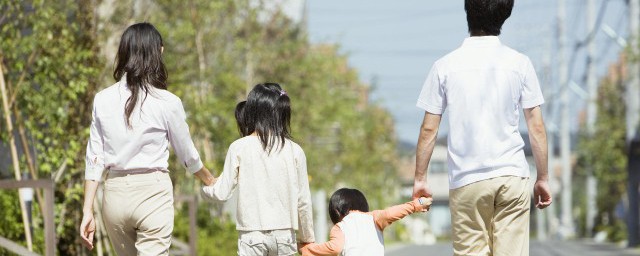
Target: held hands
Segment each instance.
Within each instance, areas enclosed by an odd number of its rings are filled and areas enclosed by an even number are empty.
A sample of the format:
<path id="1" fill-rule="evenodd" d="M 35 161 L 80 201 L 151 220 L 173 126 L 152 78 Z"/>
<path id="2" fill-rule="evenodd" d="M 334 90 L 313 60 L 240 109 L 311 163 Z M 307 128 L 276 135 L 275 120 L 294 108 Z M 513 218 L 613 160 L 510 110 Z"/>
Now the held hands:
<path id="1" fill-rule="evenodd" d="M 211 178 L 213 179 L 208 185 L 205 181 L 205 185 L 201 187 L 200 192 L 201 196 L 206 199 L 213 200 L 215 199 L 213 185 L 216 183 L 217 179 L 218 178 Z"/>
<path id="2" fill-rule="evenodd" d="M 420 198 L 413 200 L 416 201 L 422 208 L 421 212 L 428 212 L 430 209 L 431 204 L 432 206 L 433 199 L 430 197 L 420 197 Z"/>
<path id="3" fill-rule="evenodd" d="M 80 234 L 82 239 L 82 243 L 90 250 L 92 250 L 94 246 L 93 245 L 93 239 L 96 229 L 96 225 L 93 213 L 84 213 L 83 216 L 80 227 Z"/>
<path id="4" fill-rule="evenodd" d="M 432 197 L 432 193 L 430 189 L 426 186 L 426 182 L 424 181 L 415 181 L 414 183 L 412 199 L 417 199 L 421 197 L 425 197 L 430 198 Z"/>
<path id="5" fill-rule="evenodd" d="M 213 183 L 212 185 L 206 186 L 202 186 L 200 190 L 201 197 L 209 200 L 213 200 L 215 198 L 213 194 Z"/>
<path id="6" fill-rule="evenodd" d="M 205 185 L 206 186 L 210 186 L 214 184 L 216 180 L 216 178 L 211 174 L 209 170 L 204 167 L 203 167 L 198 171 L 193 174 L 202 181 Z"/>
<path id="7" fill-rule="evenodd" d="M 297 244 L 298 249 L 298 253 L 302 255 L 308 255 L 308 250 L 309 249 L 305 248 L 313 243 L 299 242 Z"/>
<path id="8" fill-rule="evenodd" d="M 416 180 L 415 182 L 414 180 L 414 185 L 412 199 L 422 206 L 422 212 L 426 212 L 429 211 L 431 205 L 433 200 L 432 197 L 432 193 L 430 189 L 426 186 L 426 181 Z"/>
<path id="9" fill-rule="evenodd" d="M 552 198 L 549 186 L 547 181 L 545 180 L 537 180 L 534 185 L 534 198 L 536 207 L 540 209 L 543 209 L 549 206 L 552 202 Z"/>

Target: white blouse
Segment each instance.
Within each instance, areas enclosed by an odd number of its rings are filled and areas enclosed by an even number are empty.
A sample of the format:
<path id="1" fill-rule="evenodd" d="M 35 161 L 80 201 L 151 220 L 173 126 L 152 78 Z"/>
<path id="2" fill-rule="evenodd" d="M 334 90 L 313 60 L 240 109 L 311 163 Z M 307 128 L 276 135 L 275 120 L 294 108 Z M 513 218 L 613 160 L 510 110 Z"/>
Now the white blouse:
<path id="1" fill-rule="evenodd" d="M 275 149 L 269 154 L 264 151 L 258 136 L 247 136 L 233 142 L 228 149 L 223 171 L 214 185 L 202 187 L 204 196 L 221 201 L 226 201 L 233 195 L 234 189 L 238 189 L 237 217 L 236 229 L 243 231 L 260 231 L 284 229 L 294 229 L 299 231 L 297 239 L 302 242 L 314 242 L 313 222 L 312 209 L 305 154 L 300 146 L 287 139 L 284 147 Z"/>
<path id="2" fill-rule="evenodd" d="M 145 99 L 144 93 L 140 93 L 138 103 L 130 117 L 131 128 L 127 127 L 124 112 L 126 103 L 131 93 L 127 87 L 124 76 L 121 81 L 97 93 L 94 99 L 90 136 L 86 152 L 86 160 L 85 179 L 99 181 L 105 169 L 122 172 L 144 172 L 152 170 L 168 171 L 169 145 L 171 145 L 183 165 L 189 172 L 194 173 L 202 168 L 203 164 L 195 147 L 190 135 L 182 102 L 177 96 L 166 90 L 151 88 Z"/>

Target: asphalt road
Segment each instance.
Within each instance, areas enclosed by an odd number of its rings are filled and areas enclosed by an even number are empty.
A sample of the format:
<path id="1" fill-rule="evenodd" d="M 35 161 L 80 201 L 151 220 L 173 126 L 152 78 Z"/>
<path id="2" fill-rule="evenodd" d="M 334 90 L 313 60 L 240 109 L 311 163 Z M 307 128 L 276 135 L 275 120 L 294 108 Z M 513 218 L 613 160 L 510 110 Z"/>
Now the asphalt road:
<path id="1" fill-rule="evenodd" d="M 610 244 L 597 243 L 586 241 L 546 241 L 542 242 L 536 241 L 532 241 L 530 245 L 530 256 L 640 256 L 640 249 L 629 249 Z M 443 256 L 452 255 L 452 246 L 448 243 L 442 243 L 433 245 L 393 245 L 386 248 L 385 256 Z"/>

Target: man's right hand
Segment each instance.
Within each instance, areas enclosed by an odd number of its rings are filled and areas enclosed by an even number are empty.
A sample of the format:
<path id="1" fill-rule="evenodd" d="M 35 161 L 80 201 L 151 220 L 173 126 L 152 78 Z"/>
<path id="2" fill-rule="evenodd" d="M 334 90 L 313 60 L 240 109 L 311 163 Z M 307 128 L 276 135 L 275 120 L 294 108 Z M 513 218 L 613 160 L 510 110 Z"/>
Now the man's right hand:
<path id="1" fill-rule="evenodd" d="M 543 209 L 549 206 L 552 202 L 552 198 L 549 186 L 547 181 L 545 180 L 537 180 L 534 185 L 534 198 L 536 207 L 540 209 Z"/>

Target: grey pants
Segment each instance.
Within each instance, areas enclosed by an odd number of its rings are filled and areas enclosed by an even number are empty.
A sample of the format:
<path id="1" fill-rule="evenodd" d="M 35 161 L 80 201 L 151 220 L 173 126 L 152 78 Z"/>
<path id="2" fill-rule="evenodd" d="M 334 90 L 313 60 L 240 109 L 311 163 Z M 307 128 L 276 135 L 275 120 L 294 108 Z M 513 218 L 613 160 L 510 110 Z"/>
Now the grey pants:
<path id="1" fill-rule="evenodd" d="M 240 231 L 238 243 L 238 256 L 282 256 L 295 255 L 297 252 L 297 247 L 295 231 L 292 229 L 287 229 L 283 230 L 255 231 Z"/>

